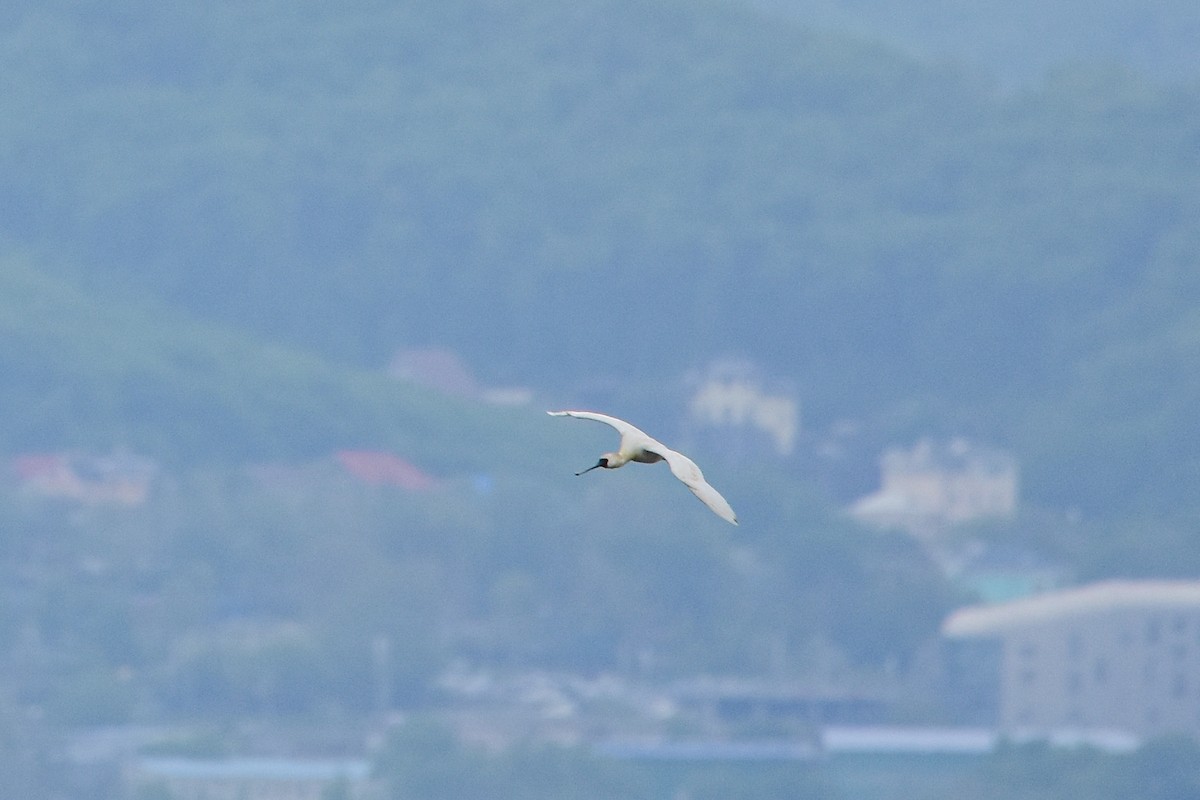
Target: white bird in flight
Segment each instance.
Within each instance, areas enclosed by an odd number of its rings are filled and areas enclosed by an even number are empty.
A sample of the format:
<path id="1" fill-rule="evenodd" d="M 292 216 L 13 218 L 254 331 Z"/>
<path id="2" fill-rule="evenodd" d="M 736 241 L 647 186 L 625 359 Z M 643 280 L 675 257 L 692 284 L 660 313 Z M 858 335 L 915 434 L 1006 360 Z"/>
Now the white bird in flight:
<path id="1" fill-rule="evenodd" d="M 736 515 L 724 497 L 705 480 L 699 467 L 688 457 L 667 447 L 634 426 L 622 420 L 597 412 L 564 410 L 546 412 L 553 416 L 567 416 L 598 421 L 606 424 L 617 430 L 621 437 L 618 451 L 603 454 L 596 465 L 575 474 L 578 476 L 597 468 L 616 469 L 631 461 L 643 463 L 653 463 L 666 460 L 674 476 L 684 483 L 696 496 L 716 514 L 730 523 L 738 525 Z"/>

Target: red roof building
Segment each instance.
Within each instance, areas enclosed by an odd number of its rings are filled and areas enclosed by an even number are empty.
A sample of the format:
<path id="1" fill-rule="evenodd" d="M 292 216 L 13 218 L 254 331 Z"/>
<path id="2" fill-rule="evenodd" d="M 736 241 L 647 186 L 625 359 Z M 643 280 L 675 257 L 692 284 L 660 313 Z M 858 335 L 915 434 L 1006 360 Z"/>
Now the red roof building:
<path id="1" fill-rule="evenodd" d="M 398 487 L 410 491 L 429 491 L 437 486 L 437 480 L 413 464 L 391 453 L 380 451 L 354 450 L 342 450 L 335 454 L 336 461 L 350 474 L 360 480 L 371 485 Z"/>

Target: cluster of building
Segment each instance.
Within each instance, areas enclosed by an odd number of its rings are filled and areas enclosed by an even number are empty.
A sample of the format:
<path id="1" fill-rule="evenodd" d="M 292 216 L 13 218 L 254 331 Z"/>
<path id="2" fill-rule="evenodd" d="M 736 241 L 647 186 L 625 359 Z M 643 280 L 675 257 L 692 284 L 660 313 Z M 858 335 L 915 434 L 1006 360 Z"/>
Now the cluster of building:
<path id="1" fill-rule="evenodd" d="M 1049 737 L 1071 732 L 1117 735 L 1142 739 L 1178 733 L 1200 739 L 1200 581 L 1110 581 L 1070 587 L 1061 571 L 1025 554 L 1009 554 L 1005 583 L 994 580 L 962 581 L 987 602 L 958 610 L 945 620 L 941 631 L 939 692 L 956 721 L 985 727 L 1008 735 Z M 945 534 L 966 523 L 1014 517 L 1018 506 L 1018 469 L 1014 457 L 1001 451 L 957 439 L 942 443 L 924 439 L 912 447 L 890 449 L 881 457 L 881 487 L 852 505 L 848 513 L 869 526 L 906 531 L 925 544 L 949 571 L 963 571 L 967 560 L 952 558 Z"/>
<path id="2" fill-rule="evenodd" d="M 1200 581 L 1112 581 L 1072 587 L 1063 571 L 1027 552 L 974 542 L 950 535 L 970 523 L 1012 519 L 1018 511 L 1019 471 L 1016 459 L 1007 452 L 959 438 L 942 441 L 925 438 L 908 447 L 891 447 L 880 456 L 880 488 L 850 504 L 847 513 L 868 527 L 904 531 L 922 543 L 953 579 L 980 597 L 981 605 L 960 609 L 945 620 L 938 649 L 936 692 L 945 704 L 944 718 L 992 736 L 1057 738 L 1090 737 L 1094 742 L 1124 744 L 1177 733 L 1200 739 Z M 712 371 L 692 400 L 692 416 L 711 424 L 758 426 L 773 434 L 784 455 L 796 436 L 798 408 L 780 402 L 744 371 Z M 826 726 L 887 719 L 888 695 L 859 691 L 840 695 L 837 704 L 827 695 L 780 686 L 751 693 L 708 690 L 712 709 L 748 709 L 768 717 L 788 709 Z"/>
<path id="3" fill-rule="evenodd" d="M 538 730 L 550 740 L 593 743 L 601 754 L 617 758 L 821 758 L 832 752 L 984 753 L 1004 738 L 1038 738 L 1126 750 L 1149 738 L 1180 733 L 1200 740 L 1200 581 L 1113 581 L 1070 587 L 1062 572 L 1023 553 L 989 554 L 992 572 L 970 573 L 960 537 L 946 536 L 967 524 L 1016 516 L 1020 475 L 1016 459 L 1001 450 L 956 438 L 888 449 L 880 456 L 880 488 L 850 503 L 847 513 L 868 527 L 904 531 L 919 540 L 945 569 L 976 593 L 982 604 L 957 610 L 944 621 L 929 683 L 941 706 L 937 726 L 894 726 L 903 683 L 699 679 L 663 688 L 528 675 L 502 685 L 485 676 L 457 676 L 445 687 L 463 701 L 446 713 L 479 739 L 503 738 L 503 728 Z M 295 762 L 254 759 L 204 764 L 177 759 L 139 759 L 127 777 L 133 785 L 160 785 L 176 798 L 271 797 L 304 800 L 326 797 L 334 785 L 347 797 L 361 797 L 369 783 L 365 761 Z M 786 385 L 766 381 L 740 362 L 721 362 L 693 381 L 686 418 L 685 438 L 730 437 L 783 459 L 794 456 L 800 439 L 800 405 Z M 10 472 L 26 492 L 89 504 L 139 505 L 145 501 L 159 470 L 154 461 L 125 452 L 99 456 L 76 453 L 25 454 L 10 461 Z M 483 390 L 457 360 L 441 351 L 414 351 L 397 356 L 392 373 L 448 392 L 507 405 L 529 402 L 525 392 Z M 370 485 L 392 486 L 415 492 L 433 490 L 441 482 L 393 453 L 347 450 L 334 453 L 322 466 Z M 662 736 L 662 722 L 687 719 L 692 740 Z M 260 468 L 259 479 L 295 481 L 294 468 Z M 620 720 L 602 719 L 594 708 L 626 708 Z M 758 731 L 757 744 L 739 739 L 739 731 Z"/>
<path id="4" fill-rule="evenodd" d="M 895 724 L 891 713 L 904 687 L 798 680 L 696 679 L 659 687 L 637 686 L 615 678 L 526 674 L 501 678 L 485 671 L 449 673 L 442 684 L 450 699 L 443 716 L 467 739 L 494 749 L 516 736 L 592 747 L 599 756 L 617 759 L 675 761 L 752 761 L 819 760 L 876 755 L 922 759 L 986 755 L 1006 740 L 1043 740 L 1067 746 L 1085 745 L 1110 752 L 1129 752 L 1150 738 L 1181 734 L 1200 739 L 1200 581 L 1121 581 L 1092 584 L 1007 602 L 959 609 L 942 625 L 937 690 L 950 713 L 937 724 Z M 364 760 L 323 761 L 268 759 L 202 761 L 174 758 L 144 758 L 132 761 L 126 778 L 133 786 L 162 786 L 175 798 L 262 798 L 319 800 L 337 787 L 344 797 L 373 797 L 368 765 Z"/>

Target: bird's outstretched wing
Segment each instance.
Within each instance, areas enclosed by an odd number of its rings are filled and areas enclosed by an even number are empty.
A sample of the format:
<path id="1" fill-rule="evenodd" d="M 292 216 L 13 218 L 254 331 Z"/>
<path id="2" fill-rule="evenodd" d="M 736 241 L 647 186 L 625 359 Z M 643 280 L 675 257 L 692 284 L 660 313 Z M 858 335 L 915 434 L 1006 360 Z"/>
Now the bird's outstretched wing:
<path id="1" fill-rule="evenodd" d="M 624 440 L 628 438 L 645 440 L 657 443 L 653 438 L 631 424 L 620 419 L 597 412 L 569 410 L 549 411 L 547 413 L 553 416 L 567 416 L 584 419 L 588 419 L 604 423 L 615 429 Z"/>
<path id="2" fill-rule="evenodd" d="M 674 476 L 682 482 L 706 505 L 719 516 L 734 525 L 738 524 L 736 515 L 732 508 L 722 495 L 705 480 L 699 467 L 687 456 L 664 446 L 654 450 L 666 460 Z"/>

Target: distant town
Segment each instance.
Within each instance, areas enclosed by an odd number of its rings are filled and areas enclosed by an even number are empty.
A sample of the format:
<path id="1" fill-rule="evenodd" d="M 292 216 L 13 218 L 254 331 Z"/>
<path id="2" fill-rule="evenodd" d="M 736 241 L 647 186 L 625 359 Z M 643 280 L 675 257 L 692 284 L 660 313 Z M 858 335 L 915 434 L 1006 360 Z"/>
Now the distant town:
<path id="1" fill-rule="evenodd" d="M 588 675 L 454 663 L 437 679 L 438 706 L 423 710 L 454 730 L 461 740 L 495 751 L 529 740 L 588 749 L 605 758 L 636 760 L 822 760 L 857 753 L 881 753 L 914 759 L 986 754 L 1006 739 L 1081 743 L 1110 752 L 1128 752 L 1150 738 L 1179 734 L 1200 739 L 1200 582 L 1152 580 L 1076 584 L 1065 571 L 1026 552 L 962 537 L 963 526 L 1012 518 L 1019 510 L 1019 466 L 1013 456 L 995 447 L 961 438 L 923 438 L 889 447 L 878 455 L 878 487 L 846 504 L 845 514 L 869 530 L 911 535 L 972 603 L 958 608 L 942 622 L 940 638 L 909 669 L 881 673 L 848 667 L 832 655 L 824 668 L 802 676 L 784 672 L 750 677 L 703 675 L 666 682 L 638 677 L 636 667 L 619 674 Z M 311 800 L 374 797 L 369 760 L 372 744 L 411 713 L 394 707 L 381 681 L 376 713 L 351 725 L 332 755 L 309 756 L 269 731 L 257 737 L 264 756 L 214 759 L 156 752 L 166 742 L 190 735 L 178 725 L 110 727 L 79 732 L 70 751 L 79 769 L 119 765 L 122 783 L 137 798 L 157 787 L 174 800 Z M 778 459 L 793 458 L 801 445 L 800 402 L 784 383 L 764 381 L 743 364 L 725 361 L 692 382 L 684 436 L 694 443 L 710 437 L 766 448 Z M 25 452 L 8 459 L 8 479 L 17 493 L 89 507 L 137 508 L 169 477 L 153 459 L 125 450 L 107 452 Z M 264 485 L 310 488 L 333 479 L 418 494 L 438 491 L 444 480 L 394 452 L 348 448 L 309 463 L 248 465 L 246 478 Z M 534 393 L 525 389 L 483 390 L 454 356 L 442 350 L 398 355 L 391 369 L 398 378 L 507 406 L 532 403 Z M 388 640 L 377 642 L 380 664 L 392 657 Z M 918 700 L 937 696 L 936 707 Z"/>

